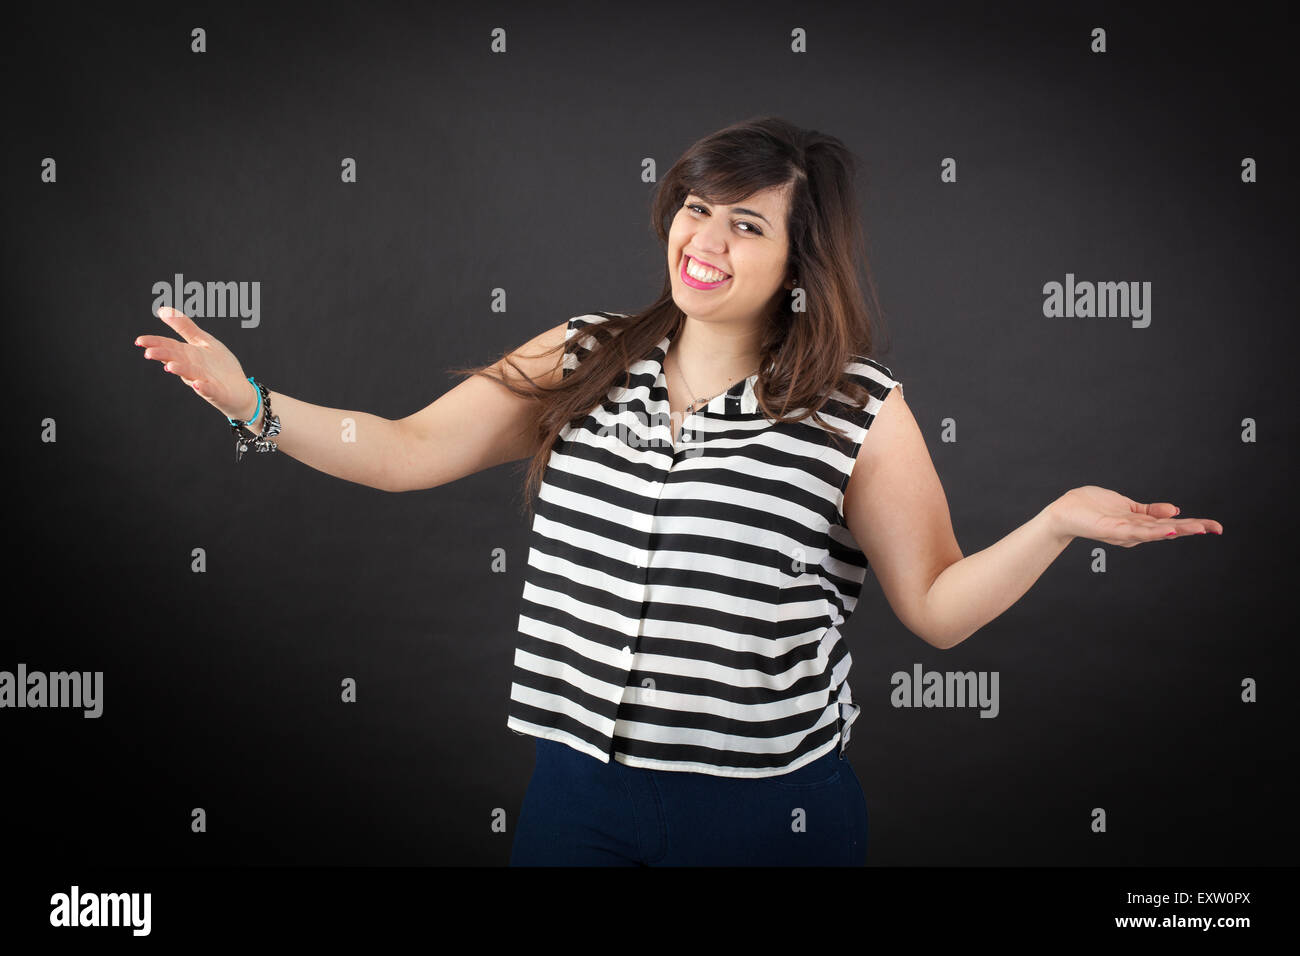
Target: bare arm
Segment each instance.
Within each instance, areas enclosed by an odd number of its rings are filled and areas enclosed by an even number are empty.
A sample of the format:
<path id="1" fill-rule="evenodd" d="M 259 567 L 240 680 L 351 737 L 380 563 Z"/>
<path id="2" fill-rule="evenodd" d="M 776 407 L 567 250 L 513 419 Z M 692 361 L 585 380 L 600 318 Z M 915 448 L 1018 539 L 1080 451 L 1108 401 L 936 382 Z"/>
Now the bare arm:
<path id="1" fill-rule="evenodd" d="M 873 569 L 881 588 L 900 622 L 924 641 L 943 650 L 957 645 L 1020 599 L 1067 545 L 1069 539 L 1056 533 L 1046 510 L 990 547 L 964 558 L 956 541 L 946 497 L 918 426 L 899 387 L 895 387 L 882 405 L 865 438 L 845 496 L 845 519 Z"/>
<path id="2" fill-rule="evenodd" d="M 961 643 L 1020 599 L 1076 536 L 1129 548 L 1140 543 L 1223 530 L 1220 522 L 1206 518 L 1175 519 L 1180 510 L 1170 502 L 1143 504 L 1113 491 L 1091 485 L 1069 490 L 991 546 L 964 557 L 954 537 L 947 501 L 921 433 L 897 386 L 885 401 L 864 439 L 845 497 L 845 517 L 897 617 L 914 635 L 943 650 Z"/>
<path id="3" fill-rule="evenodd" d="M 427 407 L 403 419 L 393 420 L 363 412 L 313 405 L 270 390 L 272 410 L 281 420 L 281 433 L 275 438 L 278 450 L 328 475 L 382 490 L 403 491 L 434 487 L 492 466 L 530 456 L 535 449 L 535 404 L 478 375 L 456 385 Z M 181 313 L 163 307 L 159 315 L 184 341 L 158 336 L 140 336 L 135 343 L 145 347 L 145 358 L 157 360 L 226 416 L 247 421 L 257 408 L 257 393 L 230 351 Z M 561 323 L 531 340 L 510 355 L 533 379 L 553 385 L 562 375 L 561 351 L 543 357 L 540 350 L 563 342 L 567 323 Z M 518 375 L 501 361 L 494 366 L 514 381 Z M 249 431 L 261 434 L 265 419 L 260 415 Z"/>
<path id="4" fill-rule="evenodd" d="M 950 647 L 964 637 L 953 633 L 962 625 L 935 612 L 928 599 L 930 586 L 947 569 L 963 559 L 953 530 L 947 500 L 919 428 L 904 399 L 901 386 L 895 386 L 887 396 L 863 440 L 845 495 L 844 508 L 846 523 L 864 553 L 895 615 L 912 633 L 936 647 Z"/>
<path id="5" fill-rule="evenodd" d="M 422 410 L 392 423 L 399 437 L 399 452 L 395 457 L 388 491 L 405 491 L 433 488 L 494 466 L 532 456 L 537 448 L 536 404 L 481 376 L 474 376 L 462 382 Z M 533 380 L 554 385 L 562 376 L 561 351 L 542 355 L 543 351 L 564 341 L 567 321 L 551 328 L 514 351 L 510 356 Z M 520 381 L 518 374 L 501 360 L 492 367 L 512 381 Z"/>
<path id="6" fill-rule="evenodd" d="M 368 413 L 309 404 L 269 389 L 272 410 L 281 421 L 281 433 L 274 438 L 278 451 L 328 475 L 376 489 L 389 490 L 394 464 L 403 456 L 402 437 L 392 420 Z M 254 414 L 257 395 L 249 385 L 251 397 L 244 414 L 236 416 L 242 422 Z M 260 414 L 258 420 L 248 428 L 255 434 L 261 435 L 266 418 Z"/>

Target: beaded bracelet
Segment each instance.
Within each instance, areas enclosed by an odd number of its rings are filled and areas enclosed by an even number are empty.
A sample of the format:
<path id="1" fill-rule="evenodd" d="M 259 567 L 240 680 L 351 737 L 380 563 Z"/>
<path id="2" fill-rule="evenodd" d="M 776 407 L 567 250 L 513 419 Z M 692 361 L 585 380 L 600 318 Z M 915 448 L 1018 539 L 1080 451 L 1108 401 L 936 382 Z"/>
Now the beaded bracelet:
<path id="1" fill-rule="evenodd" d="M 258 404 L 254 415 L 247 422 L 227 417 L 236 438 L 236 462 L 240 461 L 250 446 L 257 452 L 273 452 L 277 450 L 277 444 L 272 440 L 280 431 L 280 419 L 272 413 L 269 392 L 265 386 L 257 382 L 250 376 L 247 380 L 254 386 L 258 393 Z M 259 437 L 246 427 L 255 422 L 262 413 L 263 406 L 266 415 L 263 433 Z"/>

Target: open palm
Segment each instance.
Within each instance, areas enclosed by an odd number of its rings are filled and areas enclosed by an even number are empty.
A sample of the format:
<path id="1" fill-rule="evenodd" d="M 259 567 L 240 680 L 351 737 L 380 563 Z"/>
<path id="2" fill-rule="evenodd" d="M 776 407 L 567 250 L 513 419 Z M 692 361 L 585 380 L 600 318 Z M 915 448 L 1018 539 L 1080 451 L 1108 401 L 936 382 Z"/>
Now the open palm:
<path id="1" fill-rule="evenodd" d="M 1170 502 L 1140 503 L 1119 493 L 1093 485 L 1072 489 L 1052 504 L 1052 510 L 1058 529 L 1066 534 L 1128 548 L 1141 543 L 1209 532 L 1221 534 L 1223 529 L 1219 522 L 1208 518 L 1177 518 L 1181 510 Z"/>

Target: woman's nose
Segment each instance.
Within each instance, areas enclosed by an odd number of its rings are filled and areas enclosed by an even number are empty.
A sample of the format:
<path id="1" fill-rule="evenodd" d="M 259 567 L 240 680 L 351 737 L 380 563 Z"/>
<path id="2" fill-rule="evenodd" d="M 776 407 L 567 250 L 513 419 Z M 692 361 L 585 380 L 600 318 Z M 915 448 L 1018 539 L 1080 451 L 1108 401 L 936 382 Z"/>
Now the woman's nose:
<path id="1" fill-rule="evenodd" d="M 707 251 L 715 253 L 720 253 L 725 250 L 725 225 L 720 228 L 716 226 L 714 221 L 700 225 L 695 234 L 692 244 L 702 252 Z"/>

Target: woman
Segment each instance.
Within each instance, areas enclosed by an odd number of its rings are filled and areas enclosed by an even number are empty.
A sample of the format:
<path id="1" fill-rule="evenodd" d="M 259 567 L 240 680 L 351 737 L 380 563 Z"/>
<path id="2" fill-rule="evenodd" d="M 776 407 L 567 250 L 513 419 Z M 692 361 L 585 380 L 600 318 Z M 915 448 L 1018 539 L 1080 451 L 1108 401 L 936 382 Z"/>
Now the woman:
<path id="1" fill-rule="evenodd" d="M 392 492 L 435 487 L 501 463 L 530 458 L 526 487 L 533 520 L 507 726 L 536 740 L 537 763 L 524 800 L 512 853 L 512 864 L 862 864 L 868 819 L 863 792 L 844 752 L 859 708 L 848 689 L 849 654 L 841 635 L 870 565 L 899 621 L 936 648 L 954 647 L 1015 602 L 1075 536 L 1122 546 L 1223 529 L 1212 519 L 1179 519 L 1172 503 L 1141 504 L 1095 485 L 1070 490 L 992 547 L 964 558 L 954 537 L 944 493 L 898 381 L 872 354 L 871 315 L 856 268 L 865 261 L 849 150 L 832 137 L 766 118 L 730 126 L 694 144 L 671 169 L 654 196 L 653 221 L 668 256 L 660 299 L 634 316 L 600 311 L 572 317 L 467 378 L 421 411 L 398 421 L 306 404 L 252 382 L 228 350 L 175 309 L 158 313 L 183 340 L 144 335 L 135 342 L 230 419 L 240 448 L 278 449 L 327 474 Z M 338 440 L 342 418 L 355 420 L 355 441 Z"/>

